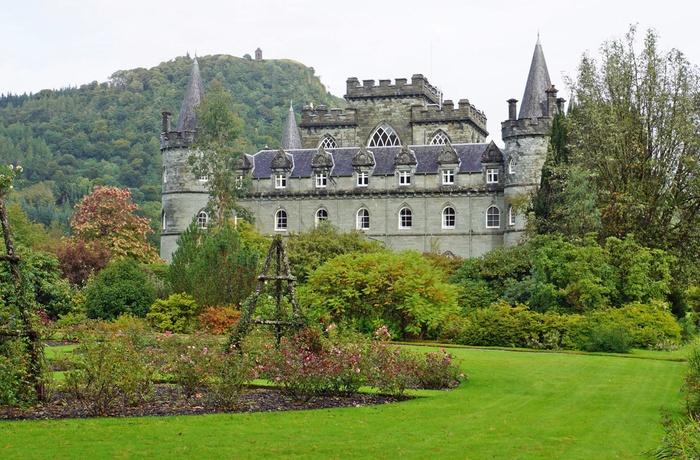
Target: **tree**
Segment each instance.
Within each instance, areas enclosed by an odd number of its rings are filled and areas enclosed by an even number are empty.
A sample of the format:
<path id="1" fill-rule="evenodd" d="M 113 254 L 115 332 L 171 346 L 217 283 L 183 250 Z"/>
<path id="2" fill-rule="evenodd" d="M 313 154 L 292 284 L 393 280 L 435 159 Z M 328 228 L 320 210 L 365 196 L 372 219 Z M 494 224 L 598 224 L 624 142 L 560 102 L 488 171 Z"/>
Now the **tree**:
<path id="1" fill-rule="evenodd" d="M 202 103 L 197 109 L 197 123 L 199 128 L 195 146 L 198 150 L 190 159 L 195 177 L 207 177 L 206 185 L 209 191 L 210 197 L 208 205 L 209 209 L 216 212 L 218 227 L 222 226 L 224 219 L 228 219 L 234 211 L 243 210 L 236 206 L 235 200 L 243 190 L 245 180 L 238 177 L 236 162 L 243 156 L 243 145 L 239 137 L 242 126 L 242 121 L 232 110 L 232 96 L 217 79 L 212 81 L 210 90 Z"/>
<path id="2" fill-rule="evenodd" d="M 240 222 L 236 225 L 226 220 L 221 227 L 202 229 L 194 221 L 178 239 L 178 248 L 173 256 L 173 260 L 169 267 L 167 276 L 169 289 L 172 293 L 185 293 L 190 295 L 200 307 L 232 305 L 237 307 L 255 288 L 260 263 L 266 241 L 248 224 Z"/>
<path id="3" fill-rule="evenodd" d="M 75 236 L 87 242 L 96 241 L 108 249 L 116 256 L 128 256 L 144 263 L 152 263 L 159 260 L 156 249 L 146 241 L 146 235 L 152 232 L 148 219 L 136 216 L 132 213 L 138 209 L 138 205 L 131 203 L 131 194 L 128 188 L 121 190 L 115 187 L 109 187 L 97 186 L 90 195 L 86 195 L 76 207 L 73 216 L 70 220 L 71 227 Z"/>
<path id="4" fill-rule="evenodd" d="M 610 236 L 620 238 L 633 233 L 642 246 L 667 250 L 681 262 L 675 265 L 678 280 L 686 279 L 689 271 L 694 269 L 700 246 L 700 141 L 698 121 L 700 117 L 700 81 L 698 69 L 690 64 L 679 50 L 659 51 L 657 34 L 651 29 L 646 34 L 642 51 L 638 54 L 634 48 L 637 29 L 632 26 L 625 38 L 605 43 L 602 47 L 600 65 L 589 56 L 584 56 L 579 66 L 577 79 L 572 85 L 576 106 L 570 115 L 571 163 L 583 171 L 593 187 L 601 224 L 599 237 L 601 241 Z"/>

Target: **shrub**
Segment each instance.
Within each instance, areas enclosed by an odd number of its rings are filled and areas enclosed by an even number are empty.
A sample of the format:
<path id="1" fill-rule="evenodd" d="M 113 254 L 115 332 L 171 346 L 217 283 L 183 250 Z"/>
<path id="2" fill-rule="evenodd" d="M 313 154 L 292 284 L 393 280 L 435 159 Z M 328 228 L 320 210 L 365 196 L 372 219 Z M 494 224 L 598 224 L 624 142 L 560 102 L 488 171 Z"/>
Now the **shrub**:
<path id="1" fill-rule="evenodd" d="M 173 380 L 181 389 L 186 398 L 194 397 L 201 393 L 210 373 L 210 365 L 213 355 L 209 353 L 211 345 L 202 336 L 180 337 L 166 333 L 160 344 L 164 351 L 166 368 L 163 373 L 171 375 Z"/>
<path id="2" fill-rule="evenodd" d="M 148 399 L 152 391 L 152 380 L 153 372 L 146 353 L 132 342 L 128 336 L 117 334 L 96 334 L 92 339 L 86 341 L 76 349 L 78 356 L 76 362 L 78 369 L 65 374 L 65 390 L 72 396 L 92 415 L 99 416 L 106 415 L 110 409 L 118 405 L 136 405 Z"/>
<path id="3" fill-rule="evenodd" d="M 700 416 L 700 339 L 696 338 L 691 344 L 688 349 L 687 358 L 688 367 L 686 372 L 684 389 L 686 405 L 686 409 L 690 417 L 696 417 Z"/>
<path id="4" fill-rule="evenodd" d="M 110 320 L 116 318 L 119 314 L 128 313 L 144 318 L 155 300 L 155 289 L 144 272 L 140 268 L 137 261 L 127 258 L 112 260 L 85 289 L 86 301 L 86 313 L 89 318 Z"/>
<path id="5" fill-rule="evenodd" d="M 666 433 L 662 441 L 662 445 L 655 449 L 647 453 L 649 457 L 657 459 L 692 460 L 700 458 L 700 422 L 697 418 L 691 417 L 683 421 L 673 421 L 668 414 L 664 414 L 664 425 Z"/>
<path id="6" fill-rule="evenodd" d="M 209 333 L 214 334 L 226 334 L 237 324 L 241 316 L 241 312 L 235 308 L 230 306 L 222 306 L 220 307 L 206 307 L 198 317 L 197 319 L 200 327 Z"/>
<path id="7" fill-rule="evenodd" d="M 168 331 L 182 333 L 188 333 L 193 331 L 196 324 L 198 309 L 197 305 L 193 298 L 186 294 L 172 294 L 167 300 L 159 299 L 151 306 L 151 310 L 147 315 L 147 317 L 155 327 L 161 331 Z"/>
<path id="8" fill-rule="evenodd" d="M 628 353 L 632 346 L 632 337 L 629 329 L 623 326 L 605 325 L 595 325 L 589 332 L 580 344 L 580 348 L 584 351 L 591 352 L 622 353 Z"/>
<path id="9" fill-rule="evenodd" d="M 0 405 L 17 406 L 26 403 L 32 402 L 34 394 L 31 389 L 31 385 L 27 378 L 28 362 L 21 343 L 19 340 L 12 340 L 0 344 Z"/>
<path id="10" fill-rule="evenodd" d="M 455 356 L 443 350 L 436 352 L 426 353 L 417 360 L 417 387 L 423 389 L 441 390 L 454 388 L 460 385 L 460 378 L 465 378 L 464 374 L 460 373 L 459 366 L 455 362 Z"/>
<path id="11" fill-rule="evenodd" d="M 206 385 L 209 391 L 207 393 L 209 403 L 216 407 L 229 409 L 237 406 L 244 391 L 247 385 L 253 378 L 253 372 L 251 364 L 247 356 L 231 351 L 227 353 L 218 353 L 210 360 L 210 370 Z"/>

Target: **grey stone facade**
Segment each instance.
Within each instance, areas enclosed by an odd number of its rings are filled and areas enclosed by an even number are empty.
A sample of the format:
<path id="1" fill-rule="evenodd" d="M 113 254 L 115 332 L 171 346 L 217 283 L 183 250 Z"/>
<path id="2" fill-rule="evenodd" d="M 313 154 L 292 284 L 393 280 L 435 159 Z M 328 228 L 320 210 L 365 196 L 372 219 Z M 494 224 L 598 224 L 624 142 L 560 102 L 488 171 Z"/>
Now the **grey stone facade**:
<path id="1" fill-rule="evenodd" d="M 262 151 L 244 158 L 238 174 L 251 176 L 252 184 L 240 202 L 255 214 L 257 229 L 264 234 L 285 234 L 307 230 L 326 219 L 343 231 L 357 230 L 395 250 L 413 249 L 421 251 L 437 250 L 465 257 L 479 256 L 498 246 L 515 243 L 524 231 L 525 219 L 512 211 L 509 201 L 517 195 L 530 193 L 539 183 L 540 172 L 546 156 L 552 117 L 561 104 L 550 84 L 540 44 L 538 39 L 524 99 L 528 102 L 527 117 L 516 117 L 516 100 L 509 100 L 509 118 L 502 123 L 503 151 L 493 143 L 486 143 L 486 117 L 466 100 L 460 100 L 457 108 L 451 101 L 441 101 L 441 94 L 421 75 L 413 75 L 410 85 L 406 79 L 359 82 L 355 77 L 347 80 L 347 109 L 328 109 L 324 106 L 303 107 L 300 146 L 296 131 L 288 118 L 281 149 Z M 206 217 L 200 214 L 207 202 L 206 182 L 192 175 L 187 160 L 195 131 L 170 132 L 169 114 L 165 114 L 161 146 L 163 153 L 163 225 L 161 241 L 161 258 L 171 261 L 178 237 L 198 214 L 203 224 Z M 190 86 L 202 87 L 198 74 L 190 77 Z"/>

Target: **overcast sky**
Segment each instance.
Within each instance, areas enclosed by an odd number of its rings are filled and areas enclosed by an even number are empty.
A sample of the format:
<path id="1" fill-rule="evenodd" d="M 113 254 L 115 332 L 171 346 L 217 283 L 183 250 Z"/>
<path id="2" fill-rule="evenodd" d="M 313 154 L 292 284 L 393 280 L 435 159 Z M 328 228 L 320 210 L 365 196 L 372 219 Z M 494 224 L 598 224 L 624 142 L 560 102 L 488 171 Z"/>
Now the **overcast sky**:
<path id="1" fill-rule="evenodd" d="M 317 0 L 0 0 L 3 21 L 0 30 L 0 94 L 32 92 L 106 81 L 114 71 L 142 67 L 149 68 L 187 53 L 203 56 L 213 54 L 252 55 L 259 46 L 265 59 L 287 58 L 312 66 L 333 95 L 344 96 L 346 78 L 353 76 L 361 80 L 407 78 L 421 72 L 451 100 L 467 99 L 486 114 L 491 137 L 500 142 L 500 122 L 507 117 L 507 98 L 521 99 L 538 32 L 553 83 L 560 89 L 559 96 L 569 98 L 561 75 L 573 76 L 583 52 L 596 53 L 602 42 L 623 36 L 634 22 L 643 33 L 650 26 L 658 31 L 663 49 L 679 48 L 693 64 L 700 64 L 700 40 L 698 36 L 699 5 L 689 0 L 639 1 L 597 0 L 483 0 L 401 1 L 353 0 L 347 1 Z"/>

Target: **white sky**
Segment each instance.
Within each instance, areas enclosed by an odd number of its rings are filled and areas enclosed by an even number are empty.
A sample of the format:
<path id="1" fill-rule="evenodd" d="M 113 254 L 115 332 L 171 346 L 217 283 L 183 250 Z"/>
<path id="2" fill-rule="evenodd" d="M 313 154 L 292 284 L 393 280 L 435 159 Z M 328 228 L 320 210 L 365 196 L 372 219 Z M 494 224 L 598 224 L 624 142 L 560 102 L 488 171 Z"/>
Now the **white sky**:
<path id="1" fill-rule="evenodd" d="M 140 67 L 150 68 L 188 52 L 202 56 L 214 54 L 252 55 L 259 46 L 265 59 L 288 58 L 312 67 L 335 96 L 344 96 L 346 78 L 381 79 L 409 78 L 415 73 L 422 73 L 453 102 L 465 98 L 486 114 L 491 138 L 500 143 L 500 122 L 507 117 L 507 98 L 521 99 L 538 31 L 553 83 L 560 89 L 559 96 L 569 98 L 561 75 L 574 76 L 580 57 L 586 51 L 596 52 L 605 40 L 622 37 L 633 23 L 638 24 L 640 37 L 651 26 L 659 32 L 662 49 L 679 48 L 693 64 L 700 64 L 700 40 L 697 33 L 700 5 L 690 0 L 667 0 L 663 2 L 644 0 L 480 0 L 404 1 L 350 0 L 87 0 L 0 0 L 3 21 L 0 30 L 0 94 L 32 92 L 106 81 L 113 72 Z"/>

